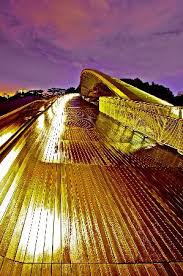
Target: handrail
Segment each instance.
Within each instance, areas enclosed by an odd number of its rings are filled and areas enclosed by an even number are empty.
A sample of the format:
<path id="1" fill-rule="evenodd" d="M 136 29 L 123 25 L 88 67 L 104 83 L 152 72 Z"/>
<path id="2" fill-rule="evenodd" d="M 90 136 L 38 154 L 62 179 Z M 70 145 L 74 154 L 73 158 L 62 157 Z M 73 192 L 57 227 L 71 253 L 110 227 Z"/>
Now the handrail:
<path id="1" fill-rule="evenodd" d="M 172 147 L 176 149 L 181 153 L 183 152 L 183 119 L 178 117 L 173 113 L 166 114 L 164 109 L 160 106 L 156 105 L 156 107 L 148 108 L 151 106 L 143 102 L 138 102 L 130 100 L 116 98 L 114 97 L 100 97 L 99 102 L 99 110 L 103 113 L 109 116 L 127 126 L 131 129 L 138 131 L 150 138 L 154 140 L 160 144 L 164 144 L 168 146 Z M 168 107 L 168 109 L 170 112 L 172 107 Z M 183 110 L 181 107 L 181 113 Z"/>

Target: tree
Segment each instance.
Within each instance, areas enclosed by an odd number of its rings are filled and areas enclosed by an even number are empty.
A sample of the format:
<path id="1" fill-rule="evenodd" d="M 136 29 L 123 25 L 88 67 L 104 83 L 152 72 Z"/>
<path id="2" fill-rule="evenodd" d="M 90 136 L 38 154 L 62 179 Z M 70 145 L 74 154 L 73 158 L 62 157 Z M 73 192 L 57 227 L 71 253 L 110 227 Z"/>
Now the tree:
<path id="1" fill-rule="evenodd" d="M 69 87 L 71 88 L 66 89 L 66 94 L 71 93 L 76 93 L 76 89 L 73 87 Z"/>
<path id="2" fill-rule="evenodd" d="M 81 92 L 81 88 L 80 84 L 79 84 L 75 91 L 76 93 L 80 93 Z"/>
<path id="3" fill-rule="evenodd" d="M 148 82 L 144 82 L 138 78 L 134 79 L 123 79 L 121 80 L 136 87 L 146 92 L 159 98 L 167 101 L 173 104 L 174 104 L 174 96 L 172 92 L 169 88 L 165 87 L 162 85 L 157 84 L 153 82 L 150 85 Z"/>
<path id="4" fill-rule="evenodd" d="M 179 95 L 181 96 L 175 96 L 174 99 L 174 104 L 177 106 L 183 106 L 183 95 Z"/>
<path id="5" fill-rule="evenodd" d="M 2 96 L 0 96 L 0 102 L 3 102 L 7 101 L 7 98 Z"/>

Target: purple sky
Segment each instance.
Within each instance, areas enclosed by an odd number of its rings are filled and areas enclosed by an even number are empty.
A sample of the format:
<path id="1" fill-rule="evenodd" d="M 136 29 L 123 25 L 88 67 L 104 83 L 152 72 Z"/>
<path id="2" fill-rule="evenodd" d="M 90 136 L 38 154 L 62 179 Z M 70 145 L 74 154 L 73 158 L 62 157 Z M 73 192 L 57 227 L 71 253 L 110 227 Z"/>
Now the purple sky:
<path id="1" fill-rule="evenodd" d="M 20 88 L 37 88 L 60 87 L 77 86 L 79 82 L 80 71 L 86 67 L 97 69 L 116 77 L 123 78 L 127 77 L 131 78 L 138 77 L 146 81 L 154 81 L 167 86 L 175 93 L 183 89 L 183 0 L 38 0 L 0 0 L 0 91 L 8 91 Z"/>

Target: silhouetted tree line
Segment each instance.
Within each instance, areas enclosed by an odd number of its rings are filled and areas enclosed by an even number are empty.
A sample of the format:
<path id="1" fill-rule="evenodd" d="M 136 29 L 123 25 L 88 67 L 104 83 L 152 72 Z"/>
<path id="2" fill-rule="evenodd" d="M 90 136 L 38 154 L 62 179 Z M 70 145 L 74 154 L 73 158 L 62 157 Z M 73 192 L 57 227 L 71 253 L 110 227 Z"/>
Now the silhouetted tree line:
<path id="1" fill-rule="evenodd" d="M 31 96 L 42 97 L 42 92 L 43 94 L 44 90 L 39 89 L 37 90 L 30 90 L 25 93 L 23 92 L 18 92 L 18 91 L 12 96 L 11 97 L 7 96 L 0 96 L 0 101 L 1 103 L 10 101 L 14 99 L 17 99 L 26 97 Z M 63 94 L 74 93 L 78 93 L 78 88 L 71 87 L 67 89 L 55 88 L 50 88 L 49 87 L 48 92 L 50 92 L 54 95 L 60 93 L 62 90 Z"/>
<path id="2" fill-rule="evenodd" d="M 1 103 L 13 100 L 14 99 L 24 98 L 27 97 L 32 96 L 41 97 L 43 90 L 39 89 L 41 90 L 31 90 L 25 93 L 26 92 L 15 92 L 17 93 L 10 97 L 8 96 L 0 96 L 0 101 Z"/>
<path id="3" fill-rule="evenodd" d="M 121 80 L 138 88 L 150 94 L 167 101 L 175 105 L 179 106 L 183 106 L 183 95 L 179 96 L 174 96 L 172 92 L 169 88 L 165 87 L 162 85 L 157 84 L 153 82 L 151 84 L 147 82 L 144 82 L 138 78 L 134 79 L 121 79 Z M 5 102 L 11 99 L 15 99 L 17 98 L 24 97 L 32 95 L 32 92 L 34 91 L 34 96 L 41 96 L 43 90 L 31 90 L 25 93 L 24 92 L 18 93 L 11 97 L 6 97 L 0 96 L 0 102 Z M 80 84 L 77 88 L 71 87 L 65 90 L 65 94 L 74 93 L 80 93 Z"/>
<path id="4" fill-rule="evenodd" d="M 148 93 L 171 103 L 175 105 L 182 106 L 183 104 L 183 95 L 179 96 L 174 96 L 172 92 L 169 88 L 165 87 L 162 85 L 157 84 L 153 82 L 150 85 L 148 82 L 144 82 L 138 78 L 134 79 L 120 79 L 123 81 Z"/>

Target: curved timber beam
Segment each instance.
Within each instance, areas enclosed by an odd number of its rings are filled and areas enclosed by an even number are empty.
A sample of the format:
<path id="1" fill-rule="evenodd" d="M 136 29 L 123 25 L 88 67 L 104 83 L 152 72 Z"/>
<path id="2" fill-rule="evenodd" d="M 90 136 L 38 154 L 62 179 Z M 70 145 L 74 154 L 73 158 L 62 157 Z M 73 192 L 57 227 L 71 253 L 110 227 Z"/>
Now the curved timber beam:
<path id="1" fill-rule="evenodd" d="M 173 105 L 146 92 L 126 83 L 116 78 L 114 78 L 103 73 L 97 70 L 91 69 L 84 69 L 81 73 L 80 79 L 81 95 L 85 97 L 94 98 L 99 98 L 99 96 L 115 96 L 126 99 L 130 99 L 136 101 L 140 101 L 164 105 L 173 106 Z"/>

